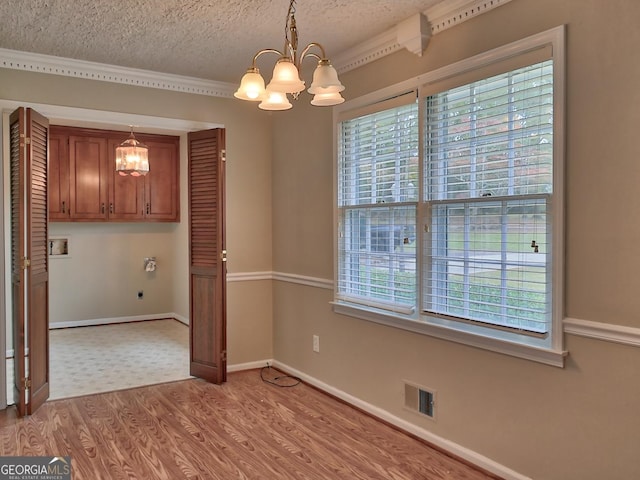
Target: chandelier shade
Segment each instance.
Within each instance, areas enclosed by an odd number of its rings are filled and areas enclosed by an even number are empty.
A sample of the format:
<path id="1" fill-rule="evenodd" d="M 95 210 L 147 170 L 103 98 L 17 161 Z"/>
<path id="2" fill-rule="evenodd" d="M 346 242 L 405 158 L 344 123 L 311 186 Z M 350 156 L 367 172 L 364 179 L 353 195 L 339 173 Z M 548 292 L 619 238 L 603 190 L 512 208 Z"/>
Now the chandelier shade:
<path id="1" fill-rule="evenodd" d="M 311 94 L 325 94 L 342 92 L 345 88 L 341 83 L 338 78 L 337 72 L 328 60 L 320 60 L 315 70 L 313 76 L 313 80 L 308 92 Z"/>
<path id="2" fill-rule="evenodd" d="M 258 106 L 260 109 L 265 110 L 277 111 L 278 110 L 287 110 L 292 108 L 292 105 L 289 101 L 285 93 L 269 90 L 271 89 L 267 88 L 264 99 Z"/>
<path id="3" fill-rule="evenodd" d="M 289 93 L 294 94 L 303 91 L 305 87 L 305 83 L 300 79 L 298 69 L 291 61 L 289 58 L 284 57 L 284 58 L 279 59 L 274 68 L 271 82 L 267 85 L 267 89 L 284 93 Z"/>
<path id="4" fill-rule="evenodd" d="M 148 147 L 137 140 L 134 135 L 132 125 L 129 138 L 116 147 L 116 157 L 115 155 L 116 171 L 122 176 L 141 176 L 146 175 L 149 171 Z"/>
<path id="5" fill-rule="evenodd" d="M 252 64 L 241 80 L 240 86 L 234 94 L 237 99 L 252 101 L 260 101 L 259 108 L 265 110 L 285 110 L 293 108 L 286 95 L 290 95 L 297 100 L 300 94 L 305 88 L 305 83 L 300 76 L 302 62 L 307 58 L 313 58 L 318 61 L 308 93 L 314 95 L 311 104 L 317 106 L 330 106 L 342 103 L 344 99 L 340 94 L 345 88 L 338 78 L 337 72 L 327 57 L 323 46 L 315 42 L 310 43 L 298 54 L 298 34 L 295 17 L 295 0 L 290 0 L 285 29 L 285 46 L 283 52 L 270 48 L 262 49 L 254 55 Z M 275 65 L 270 82 L 266 85 L 256 65 L 258 58 L 265 53 L 273 53 L 279 57 Z"/>
<path id="6" fill-rule="evenodd" d="M 235 97 L 244 100 L 255 101 L 259 101 L 265 92 L 265 85 L 263 77 L 260 74 L 258 68 L 249 68 L 243 77 L 240 85 L 238 89 L 234 94 Z"/>
<path id="7" fill-rule="evenodd" d="M 334 93 L 316 93 L 310 103 L 315 106 L 331 106 L 340 104 L 345 101 L 338 91 Z"/>

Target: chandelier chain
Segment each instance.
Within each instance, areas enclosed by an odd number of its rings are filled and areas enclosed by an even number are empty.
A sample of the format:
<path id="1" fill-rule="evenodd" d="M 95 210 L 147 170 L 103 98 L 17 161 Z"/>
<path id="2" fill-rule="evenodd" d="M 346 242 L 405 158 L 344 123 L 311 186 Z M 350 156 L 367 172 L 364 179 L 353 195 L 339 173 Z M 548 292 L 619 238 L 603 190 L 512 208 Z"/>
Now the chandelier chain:
<path id="1" fill-rule="evenodd" d="M 298 39 L 297 28 L 295 18 L 295 14 L 296 10 L 295 5 L 295 0 L 291 0 L 288 11 L 285 27 L 285 42 L 284 51 L 286 56 L 287 52 L 291 57 L 292 61 L 297 64 L 297 58 Z"/>

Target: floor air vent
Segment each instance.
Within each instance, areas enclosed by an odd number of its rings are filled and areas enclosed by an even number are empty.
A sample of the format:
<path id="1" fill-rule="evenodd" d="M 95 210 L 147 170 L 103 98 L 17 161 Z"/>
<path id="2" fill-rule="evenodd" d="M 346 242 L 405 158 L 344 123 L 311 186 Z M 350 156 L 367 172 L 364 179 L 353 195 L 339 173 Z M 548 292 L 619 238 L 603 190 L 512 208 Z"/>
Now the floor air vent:
<path id="1" fill-rule="evenodd" d="M 435 404 L 435 392 L 419 386 L 411 384 L 405 382 L 405 407 L 410 410 L 423 414 L 431 418 L 435 418 L 435 414 L 434 410 Z"/>

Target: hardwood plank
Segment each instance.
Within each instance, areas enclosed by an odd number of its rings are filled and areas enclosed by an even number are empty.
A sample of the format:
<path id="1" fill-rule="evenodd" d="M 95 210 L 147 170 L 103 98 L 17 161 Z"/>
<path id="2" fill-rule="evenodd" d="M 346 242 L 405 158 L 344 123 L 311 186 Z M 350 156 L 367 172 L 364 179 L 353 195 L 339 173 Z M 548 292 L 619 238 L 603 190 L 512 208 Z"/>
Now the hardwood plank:
<path id="1" fill-rule="evenodd" d="M 74 480 L 155 479 L 165 480 L 188 479 L 219 480 L 244 479 L 313 480 L 317 479 L 394 480 L 433 480 L 456 479 L 478 480 L 496 478 L 474 469 L 415 439 L 305 384 L 290 388 L 281 388 L 262 382 L 258 371 L 230 373 L 226 384 L 216 385 L 195 379 L 128 390 L 48 402 L 30 417 L 16 418 L 13 407 L 0 414 L 0 455 L 71 455 Z"/>

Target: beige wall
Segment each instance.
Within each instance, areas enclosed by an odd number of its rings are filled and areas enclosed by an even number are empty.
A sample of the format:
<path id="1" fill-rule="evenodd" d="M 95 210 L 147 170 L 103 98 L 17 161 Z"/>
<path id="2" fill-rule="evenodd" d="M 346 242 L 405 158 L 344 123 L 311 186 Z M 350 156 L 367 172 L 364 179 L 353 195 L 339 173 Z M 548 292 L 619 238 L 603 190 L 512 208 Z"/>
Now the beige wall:
<path id="1" fill-rule="evenodd" d="M 28 72 L 0 69 L 0 100 L 90 109 L 96 112 L 95 126 L 101 126 L 101 112 L 116 112 L 222 125 L 226 128 L 227 165 L 227 194 L 226 201 L 228 268 L 230 274 L 271 270 L 271 119 L 253 105 L 233 100 Z M 188 319 L 188 292 L 186 155 L 183 141 L 181 160 L 181 196 L 182 220 L 179 224 L 151 225 L 133 225 L 119 224 L 85 225 L 58 224 L 52 227 L 52 233 L 71 233 L 73 242 L 72 258 L 52 262 L 52 283 L 63 278 L 67 285 L 51 285 L 52 320 L 102 318 L 173 312 Z M 228 359 L 230 365 L 272 358 L 270 283 L 234 281 L 228 283 Z M 145 255 L 158 255 L 159 268 L 154 279 L 138 269 Z M 115 251 L 132 244 L 132 252 L 123 256 Z M 134 296 L 138 289 L 145 290 L 145 299 L 139 302 Z M 258 301 L 248 303 L 243 296 L 246 291 Z M 259 332 L 254 338 L 245 332 Z M 120 304 L 114 300 L 121 296 L 123 300 Z M 71 272 L 63 272 L 66 264 Z"/>
<path id="2" fill-rule="evenodd" d="M 51 223 L 49 231 L 50 236 L 64 236 L 72 239 L 69 258 L 50 256 L 49 320 L 52 327 L 61 322 L 80 322 L 93 319 L 104 319 L 168 313 L 174 312 L 172 278 L 175 273 L 174 258 L 175 224 L 155 224 L 133 223 L 129 224 L 81 223 Z M 148 273 L 143 270 L 143 259 L 152 256 L 156 256 L 158 268 L 155 272 Z M 140 289 L 145 293 L 142 300 L 137 299 L 137 293 Z"/>
<path id="3" fill-rule="evenodd" d="M 628 479 L 640 477 L 640 414 L 640 348 L 566 334 L 565 343 L 569 355 L 564 369 L 560 369 L 331 313 L 332 291 L 288 282 L 274 282 L 274 353 L 277 360 L 337 389 L 490 459 L 527 477 L 538 479 Z M 640 63 L 638 59 L 640 3 L 633 0 L 516 0 L 432 37 L 423 58 L 403 51 L 342 75 L 347 98 L 354 98 L 490 49 L 566 23 L 567 27 L 566 230 L 566 317 L 640 328 L 639 236 L 640 200 L 637 194 L 640 177 L 637 132 L 640 121 Z M 314 110 L 299 100 L 293 110 L 275 120 L 273 172 L 274 212 L 274 271 L 333 280 L 333 159 L 330 112 Z M 403 409 L 403 379 L 437 390 L 437 420 L 422 419 Z M 312 353 L 311 335 L 320 335 L 321 353 Z"/>
<path id="4" fill-rule="evenodd" d="M 567 365 L 561 369 L 399 330 L 331 313 L 331 290 L 278 281 L 257 280 L 228 283 L 229 363 L 238 364 L 272 357 L 333 387 L 534 479 L 625 479 L 640 477 L 639 449 L 640 357 L 639 348 L 566 335 Z M 635 200 L 640 169 L 635 141 L 640 120 L 640 63 L 638 59 L 640 3 L 630 0 L 516 0 L 433 37 L 423 58 L 402 51 L 340 76 L 347 87 L 345 96 L 350 99 L 561 24 L 567 24 L 566 296 L 565 310 L 568 317 L 640 328 L 638 284 L 640 227 L 634 220 L 640 212 L 640 201 Z M 0 99 L 220 123 L 227 128 L 227 232 L 229 274 L 273 271 L 333 280 L 333 150 L 331 110 L 307 107 L 305 93 L 291 111 L 266 114 L 251 104 L 202 96 L 0 69 Z M 437 390 L 437 421 L 421 419 L 401 408 L 403 379 Z M 172 307 L 181 315 L 189 308 L 184 295 L 187 272 L 180 249 L 175 250 Z M 311 352 L 311 335 L 321 336 L 321 353 Z M 184 218 L 171 234 L 182 240 L 186 233 Z"/>

